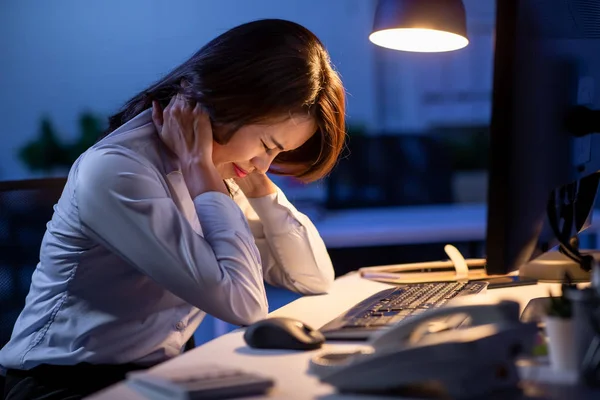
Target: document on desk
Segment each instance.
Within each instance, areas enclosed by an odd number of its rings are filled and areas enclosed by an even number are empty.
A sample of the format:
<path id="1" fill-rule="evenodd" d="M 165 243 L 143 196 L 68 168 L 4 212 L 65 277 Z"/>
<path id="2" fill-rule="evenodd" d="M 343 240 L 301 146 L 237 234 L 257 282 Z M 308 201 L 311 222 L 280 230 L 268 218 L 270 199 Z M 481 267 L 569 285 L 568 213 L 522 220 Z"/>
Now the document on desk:
<path id="1" fill-rule="evenodd" d="M 126 383 L 131 387 L 151 400 L 165 400 L 226 399 L 234 397 L 242 397 L 256 395 L 264 395 L 274 384 L 274 379 L 254 373 L 221 365 L 212 364 L 197 367 L 193 369 L 183 369 L 171 371 L 169 373 L 152 371 L 138 371 L 128 374 Z"/>
<path id="2" fill-rule="evenodd" d="M 361 277 L 368 279 L 386 283 L 400 284 L 405 283 L 418 283 L 437 282 L 456 281 L 456 272 L 452 260 L 445 260 L 443 261 L 424 262 L 381 266 L 366 267 L 358 269 Z M 482 280 L 494 277 L 496 275 L 487 275 L 485 269 L 486 259 L 465 259 L 468 269 L 467 280 Z"/>

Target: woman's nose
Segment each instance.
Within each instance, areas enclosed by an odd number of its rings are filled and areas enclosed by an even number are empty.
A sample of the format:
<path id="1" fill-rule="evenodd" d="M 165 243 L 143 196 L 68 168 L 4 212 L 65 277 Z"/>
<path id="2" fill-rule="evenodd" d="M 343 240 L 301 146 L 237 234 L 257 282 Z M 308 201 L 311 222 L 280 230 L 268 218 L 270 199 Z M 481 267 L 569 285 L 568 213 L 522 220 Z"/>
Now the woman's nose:
<path id="1" fill-rule="evenodd" d="M 255 157 L 252 161 L 252 163 L 257 170 L 262 173 L 266 173 L 269 169 L 272 162 L 275 157 L 274 155 L 262 155 L 264 156 L 259 156 Z"/>

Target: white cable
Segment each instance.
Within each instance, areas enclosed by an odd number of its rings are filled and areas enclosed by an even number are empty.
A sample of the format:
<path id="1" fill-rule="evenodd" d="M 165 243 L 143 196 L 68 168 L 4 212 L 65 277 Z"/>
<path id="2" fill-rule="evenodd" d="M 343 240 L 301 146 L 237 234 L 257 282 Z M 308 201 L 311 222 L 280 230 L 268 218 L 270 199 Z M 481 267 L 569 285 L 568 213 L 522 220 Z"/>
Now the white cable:
<path id="1" fill-rule="evenodd" d="M 454 266 L 456 273 L 456 281 L 461 282 L 468 282 L 468 266 L 465 259 L 458 249 L 454 245 L 448 244 L 444 246 L 444 250 L 452 262 Z"/>

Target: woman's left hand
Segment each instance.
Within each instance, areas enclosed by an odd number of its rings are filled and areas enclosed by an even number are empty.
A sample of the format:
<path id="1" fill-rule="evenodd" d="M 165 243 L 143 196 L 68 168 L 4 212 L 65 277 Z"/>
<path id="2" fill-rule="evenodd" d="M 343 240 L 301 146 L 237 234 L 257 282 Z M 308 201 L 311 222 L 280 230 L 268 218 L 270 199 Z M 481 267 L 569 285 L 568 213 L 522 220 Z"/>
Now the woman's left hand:
<path id="1" fill-rule="evenodd" d="M 235 181 L 247 198 L 254 198 L 263 197 L 272 193 L 276 193 L 277 189 L 275 185 L 266 174 L 259 172 L 255 170 L 249 174 L 242 178 L 234 178 Z"/>

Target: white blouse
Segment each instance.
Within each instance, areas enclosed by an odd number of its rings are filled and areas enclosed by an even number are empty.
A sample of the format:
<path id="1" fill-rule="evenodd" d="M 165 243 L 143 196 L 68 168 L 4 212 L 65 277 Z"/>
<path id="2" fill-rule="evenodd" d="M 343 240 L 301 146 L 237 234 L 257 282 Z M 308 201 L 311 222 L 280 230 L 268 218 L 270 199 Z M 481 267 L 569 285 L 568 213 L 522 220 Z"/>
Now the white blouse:
<path id="1" fill-rule="evenodd" d="M 232 324 L 250 324 L 266 316 L 268 307 L 263 280 L 305 294 L 326 293 L 334 278 L 334 271 L 323 241 L 311 221 L 291 204 L 281 191 L 261 198 L 247 199 L 233 181 L 228 181 L 234 198 L 218 192 L 205 192 L 192 200 L 180 172 L 168 161 L 151 119 L 151 110 L 147 110 L 90 148 L 73 165 L 61 198 L 55 207 L 41 246 L 40 261 L 34 273 L 26 304 L 16 323 L 11 340 L 0 352 L 0 365 L 5 368 L 29 369 L 42 363 L 68 365 L 84 362 L 113 364 L 132 362 L 151 365 L 178 355 L 207 313 Z"/>

